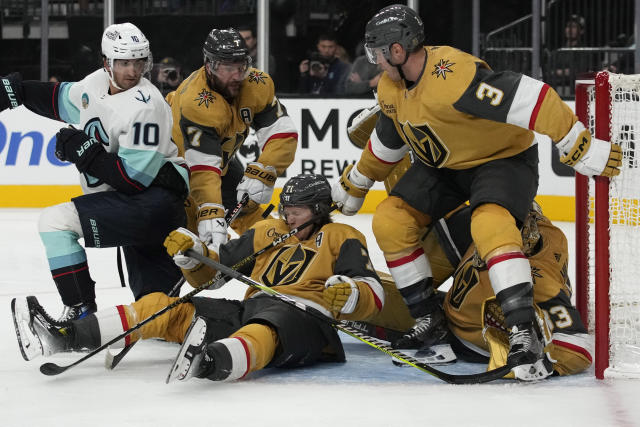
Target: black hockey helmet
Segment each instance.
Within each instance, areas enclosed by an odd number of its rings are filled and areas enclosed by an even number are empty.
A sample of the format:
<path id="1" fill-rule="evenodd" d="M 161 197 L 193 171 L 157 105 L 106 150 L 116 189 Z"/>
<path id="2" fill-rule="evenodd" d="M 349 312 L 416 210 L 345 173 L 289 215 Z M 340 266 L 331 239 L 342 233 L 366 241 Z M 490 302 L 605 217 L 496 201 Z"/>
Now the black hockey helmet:
<path id="1" fill-rule="evenodd" d="M 382 9 L 367 22 L 365 29 L 365 49 L 369 62 L 376 63 L 376 50 L 380 50 L 385 58 L 390 62 L 390 46 L 395 43 L 399 44 L 409 53 L 413 51 L 418 47 L 422 45 L 424 41 L 424 26 L 422 21 L 416 11 L 405 5 L 399 4 L 395 4 Z"/>
<path id="2" fill-rule="evenodd" d="M 251 64 L 251 60 L 248 49 L 244 40 L 238 31 L 233 28 L 225 29 L 213 29 L 208 35 L 205 41 L 203 49 L 204 59 L 213 63 L 220 62 L 230 62 L 234 63 L 241 62 L 245 62 L 248 68 Z"/>
<path id="3" fill-rule="evenodd" d="M 313 211 L 314 215 L 328 214 L 332 202 L 331 193 L 331 187 L 327 180 L 323 175 L 315 174 L 300 174 L 291 178 L 284 185 L 280 197 L 279 212 L 284 218 L 283 211 L 284 207 L 291 206 L 309 206 Z"/>

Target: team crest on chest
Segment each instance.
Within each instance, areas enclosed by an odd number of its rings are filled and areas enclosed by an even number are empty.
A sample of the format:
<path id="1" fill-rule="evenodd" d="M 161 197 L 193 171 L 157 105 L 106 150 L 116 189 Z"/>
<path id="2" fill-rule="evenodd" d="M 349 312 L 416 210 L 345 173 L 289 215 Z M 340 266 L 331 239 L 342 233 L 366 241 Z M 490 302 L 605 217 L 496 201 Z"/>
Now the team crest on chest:
<path id="1" fill-rule="evenodd" d="M 202 90 L 194 100 L 194 101 L 198 101 L 198 106 L 205 105 L 208 109 L 209 104 L 214 102 L 216 98 L 215 97 L 212 92 L 209 91 L 204 88 Z"/>
<path id="2" fill-rule="evenodd" d="M 315 256 L 316 252 L 299 244 L 292 246 L 287 246 L 279 250 L 272 259 L 261 278 L 263 283 L 270 287 L 278 285 L 286 285 L 294 283 L 300 280 Z"/>
<path id="3" fill-rule="evenodd" d="M 445 80 L 446 80 L 447 74 L 445 73 L 453 73 L 453 70 L 450 68 L 456 63 L 451 63 L 449 60 L 441 59 L 438 63 L 434 65 L 434 71 L 432 71 L 431 75 L 436 75 L 436 78 L 441 77 Z"/>
<path id="4" fill-rule="evenodd" d="M 266 85 L 266 80 L 265 82 L 266 77 L 262 71 L 256 71 L 258 70 L 249 72 L 248 79 L 249 83 L 261 83 Z"/>

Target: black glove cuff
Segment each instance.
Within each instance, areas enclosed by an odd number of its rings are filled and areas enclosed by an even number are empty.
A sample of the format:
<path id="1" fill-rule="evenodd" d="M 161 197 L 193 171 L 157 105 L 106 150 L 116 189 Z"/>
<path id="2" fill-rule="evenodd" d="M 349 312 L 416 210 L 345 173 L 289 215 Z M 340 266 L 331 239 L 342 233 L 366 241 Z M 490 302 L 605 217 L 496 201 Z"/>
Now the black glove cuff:
<path id="1" fill-rule="evenodd" d="M 13 109 L 23 104 L 23 100 L 22 79 L 20 73 L 15 72 L 1 78 L 0 101 L 0 111 L 9 108 Z"/>

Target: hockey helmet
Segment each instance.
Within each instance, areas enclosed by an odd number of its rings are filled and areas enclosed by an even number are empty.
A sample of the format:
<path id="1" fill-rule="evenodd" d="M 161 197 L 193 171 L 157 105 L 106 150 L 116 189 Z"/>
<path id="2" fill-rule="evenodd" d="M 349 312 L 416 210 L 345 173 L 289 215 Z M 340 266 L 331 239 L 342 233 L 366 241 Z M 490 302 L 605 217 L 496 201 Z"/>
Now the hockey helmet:
<path id="1" fill-rule="evenodd" d="M 414 50 L 424 42 L 424 26 L 422 21 L 416 11 L 406 5 L 396 4 L 382 9 L 367 22 L 365 29 L 365 50 L 369 62 L 373 63 L 377 63 L 377 55 L 379 51 L 387 61 L 390 61 L 390 46 L 395 43 L 400 44 L 408 54 Z"/>
<path id="2" fill-rule="evenodd" d="M 315 215 L 328 213 L 332 203 L 331 192 L 331 187 L 327 180 L 323 175 L 315 174 L 300 174 L 291 178 L 284 185 L 280 197 L 279 211 L 281 216 L 284 217 L 283 211 L 286 206 L 309 206 Z"/>
<path id="3" fill-rule="evenodd" d="M 204 59 L 205 63 L 209 62 L 212 66 L 212 70 L 216 70 L 220 63 L 243 63 L 247 71 L 251 64 L 252 60 L 245 42 L 239 32 L 233 28 L 225 29 L 213 29 L 208 35 L 205 41 L 203 49 Z"/>
<path id="4" fill-rule="evenodd" d="M 153 62 L 149 42 L 145 35 L 133 23 L 123 23 L 121 24 L 113 24 L 109 26 L 104 30 L 101 42 L 101 46 L 102 54 L 105 58 L 110 69 L 112 70 L 114 66 L 114 61 L 118 59 L 146 59 L 142 72 L 146 73 L 151 70 Z M 111 81 L 117 88 L 121 89 L 115 82 L 113 78 L 113 72 L 109 70 L 108 74 Z"/>

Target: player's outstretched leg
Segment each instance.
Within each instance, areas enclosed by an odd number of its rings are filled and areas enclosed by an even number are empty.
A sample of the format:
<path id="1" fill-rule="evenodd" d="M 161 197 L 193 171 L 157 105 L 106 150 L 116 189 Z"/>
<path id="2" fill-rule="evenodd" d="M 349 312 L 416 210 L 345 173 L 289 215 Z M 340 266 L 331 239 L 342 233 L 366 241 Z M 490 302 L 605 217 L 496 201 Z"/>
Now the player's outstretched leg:
<path id="1" fill-rule="evenodd" d="M 70 332 L 71 325 L 68 323 L 61 323 L 49 316 L 37 300 L 35 296 L 29 296 L 25 298 L 14 298 L 11 303 L 12 312 L 17 338 L 22 355 L 25 360 L 31 360 L 41 355 L 47 356 L 56 353 L 70 349 L 72 340 Z"/>

